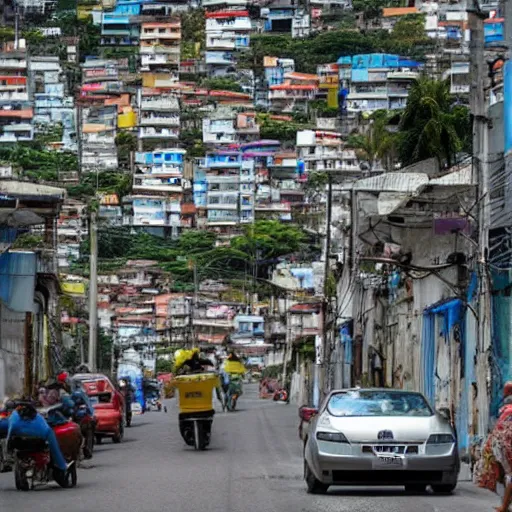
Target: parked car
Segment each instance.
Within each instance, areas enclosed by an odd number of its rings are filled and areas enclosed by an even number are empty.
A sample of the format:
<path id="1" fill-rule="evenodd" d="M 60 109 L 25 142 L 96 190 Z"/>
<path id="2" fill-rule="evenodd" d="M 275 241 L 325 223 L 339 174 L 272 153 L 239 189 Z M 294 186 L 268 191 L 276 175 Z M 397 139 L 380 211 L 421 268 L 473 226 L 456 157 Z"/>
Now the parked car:
<path id="1" fill-rule="evenodd" d="M 416 392 L 387 389 L 347 389 L 332 391 L 326 398 L 318 411 L 302 407 L 301 436 L 304 442 L 304 476 L 309 493 L 326 493 L 331 485 L 404 485 L 407 491 L 422 492 L 430 485 L 435 493 L 450 493 L 456 488 L 460 465 L 455 432 L 446 416 L 432 409 L 423 395 Z"/>
<path id="2" fill-rule="evenodd" d="M 72 377 L 81 381 L 94 409 L 97 422 L 95 429 L 95 438 L 97 444 L 101 444 L 104 437 L 111 437 L 114 443 L 120 443 L 124 437 L 125 419 L 125 407 L 123 395 L 116 388 L 107 376 L 100 374 L 77 374 Z"/>

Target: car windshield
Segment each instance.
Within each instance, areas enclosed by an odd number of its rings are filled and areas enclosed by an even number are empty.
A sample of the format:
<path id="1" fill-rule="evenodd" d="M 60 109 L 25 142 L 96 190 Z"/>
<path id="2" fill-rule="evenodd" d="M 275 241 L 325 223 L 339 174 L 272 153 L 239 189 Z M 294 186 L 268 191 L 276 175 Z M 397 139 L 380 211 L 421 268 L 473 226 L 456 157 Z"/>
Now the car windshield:
<path id="1" fill-rule="evenodd" d="M 418 393 L 401 392 L 393 391 L 372 390 L 356 391 L 337 392 L 331 396 L 327 405 L 328 410 L 331 415 L 341 417 L 366 417 L 389 416 L 414 416 L 425 417 L 432 416 L 433 412 L 424 397 Z"/>

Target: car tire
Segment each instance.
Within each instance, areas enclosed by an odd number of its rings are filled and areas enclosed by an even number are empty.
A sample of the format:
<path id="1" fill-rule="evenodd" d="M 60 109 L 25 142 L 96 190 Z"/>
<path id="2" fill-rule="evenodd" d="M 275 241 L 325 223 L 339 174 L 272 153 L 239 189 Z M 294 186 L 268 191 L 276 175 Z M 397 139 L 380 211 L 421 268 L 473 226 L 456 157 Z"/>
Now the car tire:
<path id="1" fill-rule="evenodd" d="M 457 485 L 457 483 L 452 483 L 454 484 L 434 484 L 431 486 L 434 493 L 439 494 L 443 494 L 447 495 L 452 494 L 455 489 Z"/>
<path id="2" fill-rule="evenodd" d="M 310 468 L 307 462 L 305 460 L 304 465 L 304 478 L 306 483 L 307 489 L 308 494 L 326 494 L 329 488 L 329 484 L 324 484 L 317 479 L 316 478 Z"/>
<path id="3" fill-rule="evenodd" d="M 122 442 L 124 435 L 124 427 L 122 423 L 119 426 L 118 434 L 114 435 L 112 439 L 112 440 L 114 444 L 118 444 Z"/>
<path id="4" fill-rule="evenodd" d="M 418 493 L 422 493 L 426 492 L 426 487 L 428 486 L 421 484 L 409 484 L 405 485 L 405 491 L 407 492 Z"/>

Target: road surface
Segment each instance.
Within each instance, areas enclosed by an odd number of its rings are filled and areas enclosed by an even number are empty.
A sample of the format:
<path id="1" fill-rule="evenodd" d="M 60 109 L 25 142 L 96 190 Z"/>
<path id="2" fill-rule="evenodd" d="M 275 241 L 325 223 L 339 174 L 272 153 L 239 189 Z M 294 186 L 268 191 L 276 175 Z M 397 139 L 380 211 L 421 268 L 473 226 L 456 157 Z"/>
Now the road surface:
<path id="1" fill-rule="evenodd" d="M 239 402 L 240 410 L 234 413 L 217 413 L 214 423 L 211 449 L 205 452 L 197 452 L 185 446 L 178 432 L 176 408 L 171 400 L 168 413 L 151 412 L 135 418 L 132 427 L 126 431 L 125 441 L 119 446 L 107 441 L 96 449 L 94 458 L 79 469 L 78 488 L 67 490 L 54 485 L 26 493 L 15 491 L 13 474 L 0 474 L 0 510 L 31 512 L 232 512 L 481 512 L 492 512 L 499 501 L 495 495 L 475 488 L 470 482 L 461 482 L 454 496 L 417 495 L 407 494 L 401 489 L 332 488 L 327 496 L 314 496 L 306 494 L 302 476 L 301 446 L 297 436 L 298 417 L 296 407 L 257 399 L 255 386 L 246 386 L 246 393 Z"/>

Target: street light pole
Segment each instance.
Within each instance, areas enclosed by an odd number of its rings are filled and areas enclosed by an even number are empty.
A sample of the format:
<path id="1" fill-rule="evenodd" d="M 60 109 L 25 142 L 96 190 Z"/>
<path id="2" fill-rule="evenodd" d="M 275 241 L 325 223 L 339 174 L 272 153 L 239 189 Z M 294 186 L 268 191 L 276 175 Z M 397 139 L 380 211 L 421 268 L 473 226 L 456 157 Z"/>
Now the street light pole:
<path id="1" fill-rule="evenodd" d="M 98 254 L 97 239 L 97 214 L 93 205 L 90 215 L 90 268 L 89 291 L 89 351 L 88 358 L 90 371 L 96 371 L 97 363 L 97 322 L 98 318 L 97 313 L 97 258 Z"/>

